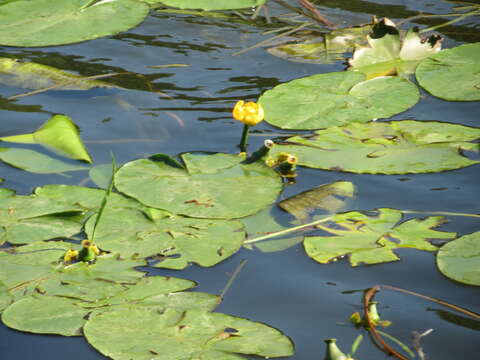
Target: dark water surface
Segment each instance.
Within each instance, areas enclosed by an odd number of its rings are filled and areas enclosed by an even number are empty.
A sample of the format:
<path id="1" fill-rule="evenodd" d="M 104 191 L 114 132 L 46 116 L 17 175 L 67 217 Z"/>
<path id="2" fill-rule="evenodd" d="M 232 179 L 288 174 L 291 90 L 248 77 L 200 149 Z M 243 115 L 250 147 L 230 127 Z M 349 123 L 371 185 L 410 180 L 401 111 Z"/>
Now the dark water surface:
<path id="1" fill-rule="evenodd" d="M 262 92 L 280 83 L 308 75 L 343 70 L 344 64 L 318 65 L 289 62 L 269 55 L 262 47 L 234 57 L 230 54 L 266 38 L 261 33 L 270 28 L 205 18 L 153 13 L 143 24 L 127 33 L 75 45 L 28 49 L 0 48 L 1 56 L 16 57 L 88 75 L 117 71 L 135 73 L 108 80 L 123 86 L 127 90 L 52 91 L 20 99 L 11 104 L 0 102 L 1 136 L 32 132 L 54 113 L 65 113 L 80 126 L 82 136 L 97 165 L 109 162 L 112 150 L 119 164 L 156 153 L 174 154 L 189 151 L 235 152 L 242 127 L 231 118 L 231 108 L 238 99 L 256 100 Z M 344 260 L 328 265 L 321 265 L 308 258 L 300 244 L 282 252 L 264 253 L 244 249 L 216 267 L 207 269 L 192 266 L 183 271 L 154 270 L 154 274 L 175 276 L 198 281 L 198 291 L 220 293 L 242 258 L 248 260 L 217 310 L 275 326 L 293 339 L 296 349 L 295 360 L 323 359 L 323 339 L 335 337 L 346 352 L 359 332 L 348 323 L 349 314 L 360 310 L 362 293 L 349 291 L 368 288 L 376 284 L 390 284 L 438 298 L 480 312 L 480 289 L 452 282 L 436 270 L 434 254 L 406 249 L 397 252 L 403 260 L 393 263 L 353 268 Z M 349 209 L 358 210 L 385 207 L 418 210 L 480 213 L 479 165 L 458 170 L 432 174 L 408 175 L 359 175 L 300 168 L 297 184 L 286 188 L 281 197 L 287 197 L 322 184 L 338 180 L 352 181 L 358 187 L 358 197 Z M 480 357 L 480 325 L 433 303 L 399 293 L 383 291 L 377 296 L 383 316 L 394 323 L 387 332 L 410 345 L 410 332 L 434 328 L 433 333 L 422 339 L 425 350 L 431 360 L 475 359 Z M 103 359 L 81 338 L 34 335 L 13 331 L 0 324 L 0 360 L 65 359 Z M 451 12 L 452 4 L 437 0 L 388 0 L 382 1 L 324 0 L 325 13 L 333 22 L 344 25 L 368 22 L 372 14 L 399 19 L 425 12 L 439 14 Z M 422 92 L 423 98 L 417 105 L 392 119 L 434 120 L 478 126 L 479 102 L 455 103 L 443 101 Z M 71 177 L 31 174 L 0 163 L 0 177 L 6 179 L 2 186 L 14 189 L 20 194 L 29 194 L 35 186 L 53 183 L 92 185 L 86 172 L 72 172 Z M 445 37 L 444 48 L 480 40 L 480 22 L 477 16 L 439 30 Z M 449 217 L 450 222 L 442 226 L 443 230 L 457 232 L 461 235 L 480 230 L 478 218 Z M 250 138 L 251 149 L 258 147 L 266 137 L 286 133 L 263 122 L 255 128 L 259 131 Z M 366 338 L 355 355 L 359 359 L 386 359 Z M 0 85 L 0 95 L 5 98 L 26 90 Z M 442 17 L 416 20 L 419 27 L 444 23 Z M 146 66 L 176 63 L 191 65 L 183 68 L 151 69 Z"/>

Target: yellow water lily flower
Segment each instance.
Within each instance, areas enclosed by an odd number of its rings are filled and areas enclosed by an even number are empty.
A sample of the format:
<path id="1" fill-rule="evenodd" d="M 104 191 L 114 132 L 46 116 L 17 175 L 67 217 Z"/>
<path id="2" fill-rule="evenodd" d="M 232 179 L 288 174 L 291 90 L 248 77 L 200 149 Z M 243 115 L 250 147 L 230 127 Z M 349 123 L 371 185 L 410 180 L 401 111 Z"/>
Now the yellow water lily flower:
<path id="1" fill-rule="evenodd" d="M 239 121 L 249 126 L 253 126 L 261 122 L 264 118 L 264 112 L 263 108 L 260 104 L 253 102 L 244 102 L 243 100 L 239 100 L 234 107 L 233 111 L 233 115 L 234 119 Z"/>
<path id="2" fill-rule="evenodd" d="M 77 260 L 77 258 L 79 254 L 80 253 L 76 250 L 69 249 L 65 254 L 63 260 L 65 263 L 69 263 L 73 261 Z"/>

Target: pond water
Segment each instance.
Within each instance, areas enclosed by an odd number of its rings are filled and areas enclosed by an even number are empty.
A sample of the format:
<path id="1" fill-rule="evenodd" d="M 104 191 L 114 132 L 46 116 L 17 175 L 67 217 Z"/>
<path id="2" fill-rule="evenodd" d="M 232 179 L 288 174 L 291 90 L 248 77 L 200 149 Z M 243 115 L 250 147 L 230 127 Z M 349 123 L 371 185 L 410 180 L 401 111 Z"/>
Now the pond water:
<path id="1" fill-rule="evenodd" d="M 109 163 L 111 151 L 119 164 L 157 153 L 176 154 L 189 151 L 201 151 L 235 153 L 242 127 L 231 118 L 231 108 L 238 99 L 256 100 L 260 94 L 278 84 L 307 75 L 344 70 L 344 64 L 319 65 L 291 62 L 270 55 L 261 47 L 237 56 L 231 54 L 265 39 L 262 32 L 272 27 L 184 15 L 152 13 L 145 22 L 127 33 L 74 45 L 42 48 L 0 48 L 1 55 L 41 63 L 87 76 L 110 72 L 128 72 L 110 80 L 127 89 L 96 89 L 85 91 L 51 91 L 0 104 L 1 136 L 32 132 L 53 114 L 66 114 L 75 121 L 96 165 Z M 190 267 L 183 271 L 151 270 L 154 274 L 175 276 L 196 281 L 200 292 L 220 293 L 243 258 L 247 261 L 216 311 L 266 323 L 281 330 L 294 341 L 296 352 L 293 358 L 298 360 L 321 359 L 324 353 L 323 339 L 335 337 L 346 353 L 359 332 L 347 321 L 350 314 L 361 309 L 362 292 L 351 292 L 367 288 L 377 284 L 387 284 L 429 295 L 480 312 L 480 289 L 450 281 L 436 269 L 434 253 L 406 249 L 397 251 L 401 261 L 379 265 L 353 268 L 345 260 L 327 265 L 318 264 L 306 256 L 301 243 L 283 252 L 265 253 L 245 249 L 213 268 Z M 443 211 L 480 214 L 478 165 L 458 170 L 432 174 L 406 175 L 363 175 L 299 168 L 296 184 L 286 187 L 281 199 L 332 181 L 345 180 L 353 182 L 358 188 L 357 197 L 347 210 L 364 210 L 385 207 L 423 211 Z M 433 303 L 399 293 L 383 291 L 378 295 L 381 313 L 394 324 L 386 331 L 410 345 L 411 331 L 435 330 L 423 339 L 424 349 L 432 360 L 475 358 L 480 350 L 480 323 L 469 321 Z M 104 359 L 81 338 L 35 335 L 13 331 L 1 324 L 0 329 L 0 356 L 2 360 L 24 359 Z M 422 12 L 435 14 L 450 13 L 453 4 L 439 0 L 401 1 L 326 0 L 318 2 L 329 19 L 342 26 L 368 22 L 373 14 L 399 20 Z M 422 99 L 417 105 L 392 119 L 435 120 L 478 127 L 479 102 L 454 103 L 440 100 L 422 91 Z M 63 175 L 36 175 L 0 163 L 0 177 L 5 179 L 3 186 L 16 190 L 18 194 L 29 194 L 37 186 L 48 184 L 78 184 L 93 186 L 84 170 Z M 480 40 L 480 20 L 476 17 L 442 28 L 445 48 Z M 462 235 L 480 230 L 478 219 L 450 216 L 441 229 Z M 262 122 L 250 138 L 250 149 L 256 149 L 265 139 L 294 133 L 277 129 Z M 365 338 L 356 355 L 358 359 L 382 359 L 386 357 Z M 0 93 L 3 98 L 24 92 L 24 89 L 0 85 Z M 412 22 L 420 27 L 443 23 L 443 18 L 423 18 Z M 153 69 L 148 66 L 185 63 L 188 67 Z"/>

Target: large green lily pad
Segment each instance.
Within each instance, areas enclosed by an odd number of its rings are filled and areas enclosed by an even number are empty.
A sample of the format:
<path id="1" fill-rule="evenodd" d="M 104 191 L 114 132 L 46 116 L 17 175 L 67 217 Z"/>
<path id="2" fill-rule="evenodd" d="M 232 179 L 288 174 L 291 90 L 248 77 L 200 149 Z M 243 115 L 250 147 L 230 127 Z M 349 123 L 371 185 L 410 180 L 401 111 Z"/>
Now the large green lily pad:
<path id="1" fill-rule="evenodd" d="M 141 257 L 149 257 L 153 256 L 160 261 L 154 266 L 165 268 L 182 269 L 192 263 L 207 267 L 212 266 L 229 257 L 239 250 L 245 238 L 242 224 L 237 221 L 198 219 L 189 218 L 162 213 L 152 209 L 148 210 L 149 218 L 145 211 L 131 208 L 115 208 L 107 205 L 97 226 L 95 236 L 95 241 L 100 248 L 127 256 L 135 255 Z M 95 218 L 91 218 L 87 224 L 87 233 L 91 233 Z"/>
<path id="2" fill-rule="evenodd" d="M 80 262 L 65 266 L 61 260 L 66 250 L 72 248 L 78 247 L 78 245 L 57 241 L 50 242 L 38 242 L 15 248 L 7 252 L 0 252 L 0 281 L 9 289 L 9 293 L 17 300 L 35 292 L 50 294 L 56 294 L 63 291 L 65 284 L 70 283 L 82 284 L 91 282 L 92 279 L 101 280 L 103 285 L 120 283 L 134 284 L 145 275 L 133 268 L 146 265 L 146 260 L 122 258 L 114 254 L 106 254 L 99 256 L 94 264 Z"/>
<path id="3" fill-rule="evenodd" d="M 125 284 L 114 289 L 110 286 L 105 289 L 105 282 L 92 279 L 90 283 L 80 284 L 74 282 L 65 286 L 63 296 L 53 296 L 36 294 L 20 299 L 8 307 L 1 316 L 5 325 L 17 330 L 36 333 L 57 334 L 67 336 L 81 335 L 81 330 L 90 314 L 97 314 L 121 307 L 126 308 L 130 311 L 136 308 L 145 308 L 163 311 L 167 308 L 172 308 L 181 311 L 188 309 L 197 308 L 211 310 L 217 305 L 219 300 L 217 296 L 209 294 L 196 292 L 180 292 L 195 286 L 192 281 L 168 277 L 157 276 L 143 278 L 134 285 Z M 94 301 L 83 301 L 86 293 L 89 297 L 97 295 Z"/>
<path id="4" fill-rule="evenodd" d="M 126 360 L 130 359 L 143 360 L 163 359 L 178 360 L 184 359 L 235 360 L 245 359 L 242 355 L 256 355 L 270 358 L 288 356 L 293 355 L 293 346 L 290 340 L 277 330 L 260 323 L 252 322 L 248 320 L 218 313 L 213 313 L 198 309 L 188 310 L 184 312 L 171 309 L 166 310 L 163 314 L 147 309 L 120 309 L 94 316 L 85 324 L 84 333 L 89 343 L 107 357 L 117 360 Z"/>
<path id="5" fill-rule="evenodd" d="M 307 138 L 297 136 L 287 139 L 293 145 L 276 145 L 271 152 L 272 156 L 283 151 L 296 155 L 299 160 L 298 165 L 327 170 L 343 171 L 356 173 L 389 174 L 421 173 L 434 172 L 456 169 L 480 163 L 462 155 L 461 150 L 478 151 L 478 144 L 470 142 L 480 138 L 480 129 L 453 124 L 425 121 L 413 121 L 405 120 L 392 122 L 377 122 L 366 124 L 353 123 L 345 126 L 337 127 L 316 131 L 314 136 Z"/>
<path id="6" fill-rule="evenodd" d="M 433 95 L 446 100 L 455 101 L 476 101 L 480 100 L 480 43 L 472 43 L 459 46 L 455 48 L 444 50 L 422 61 L 416 71 L 416 77 L 420 85 Z"/>
<path id="7" fill-rule="evenodd" d="M 6 286 L 1 282 L 0 283 L 0 313 L 13 301 L 13 297 L 8 293 L 8 290 Z"/>
<path id="8" fill-rule="evenodd" d="M 92 164 L 92 160 L 80 137 L 79 129 L 68 116 L 62 115 L 55 115 L 48 120 L 38 129 L 34 133 L 3 137 L 0 137 L 0 141 L 31 144 L 40 144 L 60 154 L 73 159 L 83 160 Z"/>
<path id="9" fill-rule="evenodd" d="M 9 46 L 30 47 L 58 45 L 74 43 L 111 35 L 131 29 L 143 21 L 149 12 L 149 6 L 145 3 L 135 0 L 96 1 L 88 0 L 37 0 L 33 1 L 19 0 L 0 5 L 0 44 Z"/>
<path id="10" fill-rule="evenodd" d="M 440 271 L 446 276 L 456 281 L 470 285 L 480 286 L 480 232 L 476 232 L 461 237 L 442 246 L 437 255 L 437 265 Z"/>
<path id="11" fill-rule="evenodd" d="M 0 199 L 0 245 L 6 242 L 13 244 L 21 244 L 30 243 L 41 240 L 46 240 L 58 237 L 68 237 L 80 232 L 82 226 L 80 220 L 74 215 L 80 213 L 83 209 L 79 206 L 75 204 L 67 204 L 54 200 L 31 195 L 32 196 L 11 196 Z"/>
<path id="12" fill-rule="evenodd" d="M 174 7 L 182 9 L 191 9 L 214 10 L 227 10 L 249 8 L 260 5 L 264 4 L 267 0 L 145 0 L 149 3 L 161 3 L 165 5 Z"/>
<path id="13" fill-rule="evenodd" d="M 148 206 L 166 210 L 172 213 L 201 218 L 215 218 L 224 219 L 244 217 L 257 212 L 273 203 L 282 189 L 282 183 L 280 177 L 271 169 L 260 162 L 256 162 L 249 164 L 243 164 L 241 157 L 228 154 L 215 154 L 211 155 L 186 153 L 181 155 L 184 167 L 167 155 L 159 155 L 146 159 L 135 160 L 124 165 L 117 172 L 115 178 L 115 185 L 118 190 Z"/>
<path id="14" fill-rule="evenodd" d="M 55 90 L 87 90 L 96 87 L 105 87 L 110 88 L 119 87 L 102 81 L 85 79 L 81 76 L 60 70 L 54 67 L 32 62 L 24 62 L 16 59 L 4 58 L 0 58 L 0 82 L 12 86 L 30 89 L 40 89 L 47 88 L 52 86 L 65 84 L 62 86 L 55 87 Z"/>
<path id="15" fill-rule="evenodd" d="M 83 165 L 73 164 L 62 161 L 33 150 L 20 148 L 12 148 L 0 147 L 0 160 L 12 166 L 29 172 L 43 174 L 57 173 L 80 170 L 85 170 L 89 168 Z"/>
<path id="16" fill-rule="evenodd" d="M 420 96 L 417 87 L 407 79 L 396 77 L 381 77 L 366 81 L 366 76 L 361 73 L 346 71 L 320 74 L 294 80 L 277 86 L 267 91 L 260 97 L 259 102 L 264 108 L 266 121 L 275 126 L 286 129 L 317 129 L 346 124 L 352 122 L 365 122 L 380 118 L 387 118 L 410 108 L 418 101 Z"/>
<path id="17" fill-rule="evenodd" d="M 424 219 L 412 219 L 401 223 L 402 212 L 395 209 L 383 208 L 378 210 L 376 215 L 370 215 L 356 211 L 335 215 L 331 223 L 324 226 L 316 226 L 335 236 L 317 236 L 305 237 L 304 246 L 308 256 L 320 263 L 328 263 L 349 254 L 351 266 L 356 266 L 360 263 L 371 264 L 400 260 L 393 250 L 399 248 L 413 248 L 428 251 L 436 251 L 437 247 L 433 246 L 428 240 L 433 239 L 451 239 L 455 237 L 455 233 L 432 230 L 444 222 L 444 217 L 428 217 Z"/>

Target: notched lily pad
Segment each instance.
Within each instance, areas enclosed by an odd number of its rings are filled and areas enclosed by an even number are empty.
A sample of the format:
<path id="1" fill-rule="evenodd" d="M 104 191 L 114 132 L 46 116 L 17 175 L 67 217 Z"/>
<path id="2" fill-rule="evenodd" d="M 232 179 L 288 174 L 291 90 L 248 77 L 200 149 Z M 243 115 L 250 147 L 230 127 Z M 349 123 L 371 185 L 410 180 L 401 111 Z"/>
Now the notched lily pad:
<path id="1" fill-rule="evenodd" d="M 444 50 L 424 60 L 418 67 L 416 73 L 416 77 L 420 85 L 433 95 L 446 100 L 455 101 L 476 101 L 480 100 L 480 43 L 472 43 L 459 46 L 455 48 Z"/>
<path id="2" fill-rule="evenodd" d="M 416 103 L 420 97 L 417 87 L 406 79 L 395 77 L 382 77 L 366 81 L 366 76 L 362 73 L 343 71 L 315 75 L 291 81 L 277 86 L 263 94 L 259 100 L 265 111 L 265 120 L 275 126 L 285 129 L 317 129 L 346 124 L 352 122 L 365 122 L 380 118 L 387 118 L 408 109 Z"/>
<path id="3" fill-rule="evenodd" d="M 55 115 L 43 124 L 39 129 L 32 133 L 5 137 L 0 137 L 0 141 L 8 142 L 32 144 L 39 144 L 48 148 L 55 152 L 67 157 L 92 163 L 92 160 L 80 137 L 79 129 L 68 116 L 62 115 Z"/>
<path id="4" fill-rule="evenodd" d="M 444 222 L 444 217 L 428 217 L 424 219 L 413 219 L 402 222 L 402 212 L 395 209 L 383 208 L 378 210 L 376 215 L 370 215 L 359 212 L 351 212 L 335 215 L 331 222 L 317 227 L 335 236 L 313 236 L 305 237 L 304 246 L 308 256 L 320 263 L 327 263 L 348 255 L 352 266 L 356 266 L 360 263 L 371 264 L 400 260 L 393 250 L 400 248 L 413 248 L 428 251 L 436 251 L 437 247 L 433 246 L 428 240 L 433 239 L 450 239 L 456 237 L 455 233 L 432 230 Z"/>
<path id="5" fill-rule="evenodd" d="M 480 286 L 480 232 L 476 232 L 461 237 L 442 246 L 437 255 L 437 266 L 442 273 L 449 278 L 465 284 Z"/>
<path id="6" fill-rule="evenodd" d="M 297 156 L 299 165 L 327 170 L 343 171 L 356 173 L 389 174 L 422 173 L 443 171 L 461 168 L 480 163 L 462 155 L 462 150 L 478 151 L 478 145 L 471 142 L 480 138 L 480 129 L 454 124 L 434 122 L 405 120 L 390 122 L 380 122 L 365 124 L 353 123 L 345 126 L 337 127 L 316 131 L 314 136 L 305 138 L 297 136 L 287 139 L 292 145 L 277 145 L 271 150 L 272 156 L 279 152 L 287 152 Z"/>
<path id="7" fill-rule="evenodd" d="M 242 157 L 228 154 L 215 154 L 211 155 L 186 153 L 181 155 L 184 165 L 179 164 L 176 160 L 166 155 L 159 155 L 146 159 L 136 160 L 126 164 L 117 171 L 115 178 L 115 186 L 121 192 L 138 200 L 142 203 L 150 207 L 166 210 L 172 213 L 201 218 L 210 218 L 227 219 L 244 217 L 257 212 L 273 203 L 282 189 L 282 183 L 280 177 L 271 169 L 261 162 L 242 164 Z"/>
<path id="8" fill-rule="evenodd" d="M 107 357 L 118 360 L 123 359 L 135 359 L 139 360 L 162 359 L 168 358 L 172 360 L 191 359 L 212 359 L 223 360 L 244 359 L 243 355 L 254 355 L 271 358 L 293 355 L 293 346 L 290 340 L 279 331 L 263 324 L 219 313 L 213 313 L 197 309 L 188 310 L 184 312 L 168 309 L 163 313 L 146 309 L 119 309 L 92 317 L 86 324 L 84 328 L 84 333 L 89 343 Z"/>
<path id="9" fill-rule="evenodd" d="M 350 70 L 359 71 L 366 74 L 369 79 L 380 76 L 402 74 L 410 74 L 415 72 L 415 69 L 421 60 L 440 51 L 441 47 L 442 39 L 439 35 L 432 35 L 427 38 L 420 38 L 418 28 L 414 27 L 408 30 L 402 41 L 400 33 L 393 22 L 386 18 L 374 22 L 371 35 L 367 36 L 368 46 L 357 46 L 352 58 L 348 62 Z"/>

